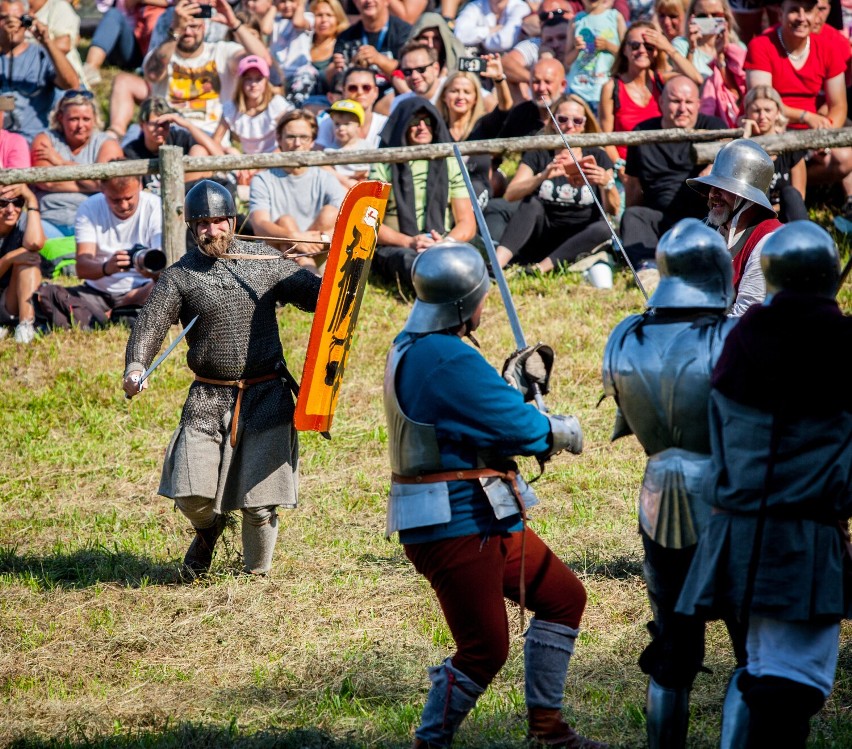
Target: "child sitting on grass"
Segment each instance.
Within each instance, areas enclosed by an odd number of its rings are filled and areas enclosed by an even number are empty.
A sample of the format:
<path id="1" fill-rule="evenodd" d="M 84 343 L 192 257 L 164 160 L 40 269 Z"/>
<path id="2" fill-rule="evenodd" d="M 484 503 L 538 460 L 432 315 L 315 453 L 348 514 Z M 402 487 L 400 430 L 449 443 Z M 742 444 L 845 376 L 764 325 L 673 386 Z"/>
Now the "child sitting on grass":
<path id="1" fill-rule="evenodd" d="M 363 107 L 356 101 L 349 99 L 342 99 L 335 102 L 330 108 L 329 115 L 333 123 L 334 145 L 325 149 L 326 151 L 345 150 L 358 150 L 369 149 L 369 144 L 359 136 L 359 129 L 363 124 L 365 115 Z M 348 188 L 367 178 L 369 171 L 369 164 L 345 164 L 327 168 L 331 169 L 343 187 Z"/>

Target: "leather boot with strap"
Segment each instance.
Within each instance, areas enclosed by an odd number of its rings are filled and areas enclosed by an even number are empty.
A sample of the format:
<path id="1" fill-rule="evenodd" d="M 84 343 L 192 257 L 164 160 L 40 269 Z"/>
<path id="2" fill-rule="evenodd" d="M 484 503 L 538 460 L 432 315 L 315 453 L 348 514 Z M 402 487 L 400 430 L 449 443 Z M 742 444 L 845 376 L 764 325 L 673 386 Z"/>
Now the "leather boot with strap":
<path id="1" fill-rule="evenodd" d="M 528 709 L 528 720 L 529 730 L 527 736 L 527 745 L 536 749 L 550 748 L 569 749 L 608 749 L 609 745 L 586 738 L 580 735 L 570 726 L 565 722 L 560 709 L 532 707 Z"/>
<path id="2" fill-rule="evenodd" d="M 196 535 L 186 553 L 181 571 L 182 576 L 189 582 L 208 571 L 211 565 L 213 552 L 217 541 L 225 528 L 226 522 L 225 516 L 217 515 L 216 520 L 212 526 L 204 529 L 195 528 Z"/>

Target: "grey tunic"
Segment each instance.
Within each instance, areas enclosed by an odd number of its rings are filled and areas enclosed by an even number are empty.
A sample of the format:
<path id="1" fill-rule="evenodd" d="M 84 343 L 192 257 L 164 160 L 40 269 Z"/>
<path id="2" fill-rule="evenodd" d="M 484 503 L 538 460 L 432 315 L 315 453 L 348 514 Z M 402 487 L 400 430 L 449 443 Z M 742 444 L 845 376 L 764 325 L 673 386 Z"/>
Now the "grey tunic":
<path id="1" fill-rule="evenodd" d="M 851 615 L 850 568 L 838 520 L 852 516 L 852 414 L 842 411 L 830 419 L 801 419 L 782 427 L 776 457 L 751 608 L 752 612 L 782 621 L 835 622 Z M 735 402 L 713 389 L 710 410 L 713 468 L 703 496 L 716 510 L 702 535 L 677 608 L 681 613 L 714 616 L 741 610 L 770 450 L 772 415 Z"/>
<path id="2" fill-rule="evenodd" d="M 185 325 L 197 315 L 199 319 L 186 336 L 189 347 L 187 361 L 191 370 L 202 377 L 220 380 L 250 379 L 271 373 L 283 357 L 275 313 L 276 303 L 290 303 L 306 311 L 315 310 L 321 280 L 289 260 L 243 260 L 213 259 L 195 249 L 164 271 L 138 318 L 126 350 L 126 368 L 146 368 L 155 357 L 171 325 L 179 320 Z M 248 387 L 243 394 L 236 447 L 230 448 L 229 433 L 238 388 L 193 382 L 167 452 L 159 492 L 168 497 L 199 496 L 214 499 L 218 513 L 245 507 L 276 505 L 295 506 L 297 497 L 297 439 L 292 424 L 294 408 L 291 392 L 279 378 Z M 230 253 L 269 255 L 277 252 L 264 245 L 233 240 Z"/>

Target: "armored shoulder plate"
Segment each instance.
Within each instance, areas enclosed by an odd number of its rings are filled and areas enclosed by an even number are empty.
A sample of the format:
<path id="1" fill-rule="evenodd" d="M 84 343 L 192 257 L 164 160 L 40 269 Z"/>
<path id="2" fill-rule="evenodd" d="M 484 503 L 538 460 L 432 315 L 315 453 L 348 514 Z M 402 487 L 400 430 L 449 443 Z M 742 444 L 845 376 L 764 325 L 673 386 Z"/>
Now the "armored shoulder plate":
<path id="1" fill-rule="evenodd" d="M 603 379 L 606 392 L 616 397 L 622 416 L 649 455 L 674 447 L 700 453 L 709 453 L 709 442 L 707 408 L 712 370 L 720 354 L 724 340 L 735 322 L 714 314 L 685 321 L 662 321 L 649 317 L 632 316 L 621 323 L 612 334 L 605 350 Z"/>

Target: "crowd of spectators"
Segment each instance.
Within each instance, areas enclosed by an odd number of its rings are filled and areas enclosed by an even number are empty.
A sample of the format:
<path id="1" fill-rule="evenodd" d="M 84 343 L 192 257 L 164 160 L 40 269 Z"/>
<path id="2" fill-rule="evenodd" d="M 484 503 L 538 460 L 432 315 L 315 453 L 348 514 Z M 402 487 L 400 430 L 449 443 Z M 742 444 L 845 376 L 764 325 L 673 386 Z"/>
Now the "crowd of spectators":
<path id="1" fill-rule="evenodd" d="M 843 128 L 847 120 L 847 86 L 852 80 L 851 14 L 840 1 L 786 0 L 774 5 L 741 0 L 257 0 L 100 0 L 101 17 L 82 61 L 79 50 L 80 17 L 66 0 L 0 0 L 0 165 L 4 168 L 94 163 L 155 157 L 160 144 L 178 145 L 190 156 L 328 149 L 349 150 L 553 133 L 645 131 L 666 128 L 745 128 L 745 138 L 797 129 Z M 708 215 L 706 201 L 683 183 L 707 170 L 692 162 L 688 143 L 670 143 L 468 157 L 468 168 L 501 260 L 545 272 L 567 267 L 607 242 L 610 231 L 594 203 L 599 202 L 622 233 L 629 256 L 636 265 L 651 260 L 658 236 L 679 218 Z M 477 230 L 453 160 L 396 165 L 370 164 L 188 175 L 188 182 L 210 175 L 238 195 L 246 214 L 241 231 L 308 242 L 330 231 L 345 189 L 366 178 L 384 178 L 393 184 L 388 220 L 382 230 L 375 272 L 405 285 L 413 256 L 442 237 L 470 240 Z M 93 284 L 92 252 L 106 275 L 120 270 L 109 259 L 124 248 L 79 237 L 81 215 L 105 215 L 110 198 L 101 181 L 77 180 L 0 190 L 0 337 L 14 328 L 19 341 L 32 340 L 34 287 L 56 268 L 47 249 L 75 245 L 79 277 Z M 769 198 L 782 222 L 805 217 L 807 185 L 843 186 L 837 205 L 839 220 L 852 219 L 852 147 L 779 153 Z M 159 179 L 153 174 L 140 181 L 143 192 L 159 195 Z"/>

